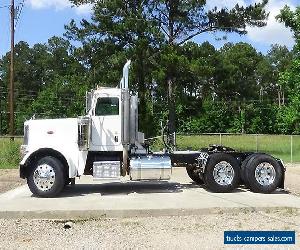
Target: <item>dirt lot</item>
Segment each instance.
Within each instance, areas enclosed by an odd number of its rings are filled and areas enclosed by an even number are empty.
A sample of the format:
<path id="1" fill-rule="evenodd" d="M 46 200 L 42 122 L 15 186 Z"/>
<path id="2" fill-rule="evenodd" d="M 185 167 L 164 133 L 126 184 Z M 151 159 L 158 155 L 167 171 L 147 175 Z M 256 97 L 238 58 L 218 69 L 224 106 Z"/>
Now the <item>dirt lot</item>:
<path id="1" fill-rule="evenodd" d="M 286 176 L 286 180 L 285 185 L 287 190 L 291 192 L 293 194 L 300 196 L 300 164 L 296 164 L 298 165 L 291 165 L 287 166 Z"/>
<path id="2" fill-rule="evenodd" d="M 2 193 L 14 188 L 15 188 L 26 183 L 24 180 L 19 178 L 19 173 L 18 169 L 0 169 L 0 193 Z"/>

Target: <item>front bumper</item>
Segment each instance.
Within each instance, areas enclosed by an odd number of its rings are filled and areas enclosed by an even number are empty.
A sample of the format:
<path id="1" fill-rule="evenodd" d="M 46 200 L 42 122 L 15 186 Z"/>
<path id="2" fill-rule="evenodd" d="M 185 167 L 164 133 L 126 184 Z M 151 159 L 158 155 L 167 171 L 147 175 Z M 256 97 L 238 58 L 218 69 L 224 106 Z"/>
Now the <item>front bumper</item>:
<path id="1" fill-rule="evenodd" d="M 27 160 L 25 159 L 27 159 L 26 155 L 28 154 L 28 148 L 27 144 L 24 144 L 20 146 L 20 155 L 22 160 L 19 166 L 19 172 L 20 178 L 26 179 L 24 178 L 26 178 L 28 173 L 26 172 L 28 172 L 27 163 L 26 165 Z"/>

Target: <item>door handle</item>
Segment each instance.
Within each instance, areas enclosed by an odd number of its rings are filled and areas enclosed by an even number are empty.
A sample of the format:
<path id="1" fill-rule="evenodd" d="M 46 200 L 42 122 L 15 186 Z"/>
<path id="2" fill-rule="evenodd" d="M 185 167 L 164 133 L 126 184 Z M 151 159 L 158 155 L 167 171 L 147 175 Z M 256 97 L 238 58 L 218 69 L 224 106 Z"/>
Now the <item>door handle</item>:
<path id="1" fill-rule="evenodd" d="M 118 137 L 117 134 L 114 138 L 115 142 L 118 142 Z"/>

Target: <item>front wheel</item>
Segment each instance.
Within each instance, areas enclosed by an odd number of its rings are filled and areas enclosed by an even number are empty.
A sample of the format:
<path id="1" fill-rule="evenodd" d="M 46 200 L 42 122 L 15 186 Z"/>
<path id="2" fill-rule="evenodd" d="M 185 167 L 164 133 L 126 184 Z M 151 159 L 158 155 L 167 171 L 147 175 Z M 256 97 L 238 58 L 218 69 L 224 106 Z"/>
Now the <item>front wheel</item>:
<path id="1" fill-rule="evenodd" d="M 61 192 L 65 185 L 65 178 L 63 168 L 63 164 L 59 160 L 55 158 L 50 156 L 46 156 L 38 160 L 33 166 L 27 179 L 27 183 L 31 192 L 35 195 L 39 197 L 55 197 Z"/>
<path id="2" fill-rule="evenodd" d="M 204 180 L 207 187 L 214 192 L 229 192 L 235 189 L 239 185 L 240 175 L 239 163 L 237 161 L 234 157 L 228 154 L 224 153 L 217 153 L 210 155 L 207 163 L 204 176 Z"/>

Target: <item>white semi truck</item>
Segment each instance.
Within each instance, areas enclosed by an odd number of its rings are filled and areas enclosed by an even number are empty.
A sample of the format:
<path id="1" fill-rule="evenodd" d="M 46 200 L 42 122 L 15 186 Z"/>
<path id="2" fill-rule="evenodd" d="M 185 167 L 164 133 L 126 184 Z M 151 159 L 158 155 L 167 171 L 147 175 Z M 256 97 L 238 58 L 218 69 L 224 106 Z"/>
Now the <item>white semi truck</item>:
<path id="1" fill-rule="evenodd" d="M 168 147 L 162 152 L 151 152 L 144 142 L 144 134 L 138 131 L 138 98 L 130 92 L 128 84 L 130 60 L 124 66 L 122 79 L 118 88 L 106 88 L 102 87 L 87 93 L 86 106 L 87 114 L 83 117 L 64 119 L 32 119 L 24 122 L 24 142 L 21 148 L 23 158 L 20 164 L 20 177 L 27 179 L 28 186 L 33 194 L 40 197 L 55 197 L 63 190 L 66 185 L 75 183 L 75 178 L 84 175 L 92 175 L 95 180 L 117 180 L 124 176 L 129 175 L 131 180 L 137 181 L 152 180 L 170 180 L 173 166 L 185 167 L 190 178 L 199 185 L 203 184 L 209 189 L 215 192 L 229 192 L 241 185 L 245 185 L 253 191 L 267 193 L 272 192 L 277 188 L 283 188 L 285 168 L 282 161 L 266 154 L 250 152 L 239 152 L 221 145 L 213 145 L 198 151 L 174 151 Z"/>

